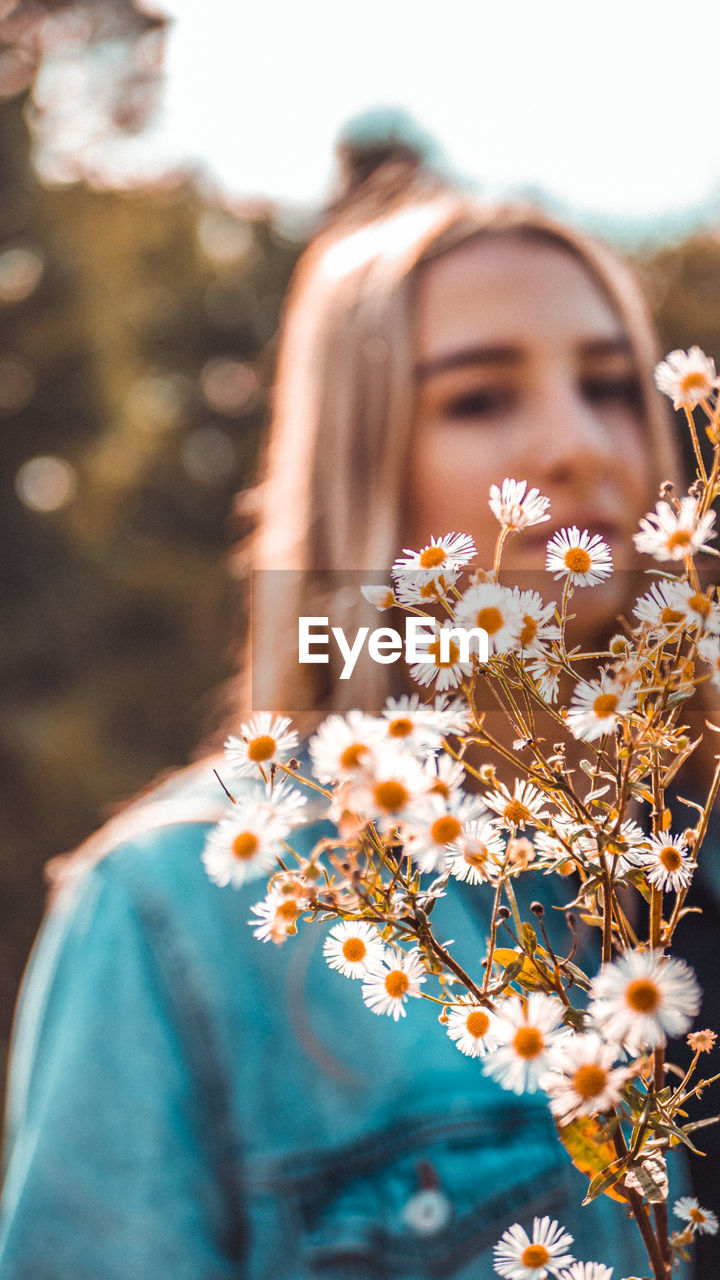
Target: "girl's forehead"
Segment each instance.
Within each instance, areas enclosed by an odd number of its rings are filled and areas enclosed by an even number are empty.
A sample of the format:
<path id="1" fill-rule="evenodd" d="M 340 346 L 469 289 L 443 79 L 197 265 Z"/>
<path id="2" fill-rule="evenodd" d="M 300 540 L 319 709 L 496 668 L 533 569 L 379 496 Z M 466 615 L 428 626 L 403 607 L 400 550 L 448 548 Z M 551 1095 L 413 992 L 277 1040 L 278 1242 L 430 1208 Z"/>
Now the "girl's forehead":
<path id="1" fill-rule="evenodd" d="M 589 266 L 568 247 L 509 234 L 475 238 L 422 265 L 418 273 L 415 315 L 415 340 L 418 363 L 440 359 L 472 343 L 481 348 L 502 345 L 587 345 L 605 340 L 622 340 L 625 327 Z"/>

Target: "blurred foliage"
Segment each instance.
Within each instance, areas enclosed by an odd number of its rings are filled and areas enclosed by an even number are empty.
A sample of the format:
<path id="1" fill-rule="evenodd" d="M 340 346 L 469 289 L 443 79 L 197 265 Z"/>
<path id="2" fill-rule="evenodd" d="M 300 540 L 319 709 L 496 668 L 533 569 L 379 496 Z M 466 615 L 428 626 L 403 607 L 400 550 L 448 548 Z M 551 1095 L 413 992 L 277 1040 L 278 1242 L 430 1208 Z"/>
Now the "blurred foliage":
<path id="1" fill-rule="evenodd" d="M 298 252 L 298 242 L 277 229 L 265 211 L 241 216 L 203 201 L 188 183 L 129 194 L 93 191 L 83 185 L 43 187 L 32 174 L 21 104 L 17 99 L 0 108 L 0 471 L 4 553 L 0 563 L 3 621 L 0 633 L 0 805 L 4 838 L 0 851 L 0 1036 L 6 1036 L 17 982 L 42 909 L 44 861 L 83 839 L 111 803 L 131 794 L 165 767 L 184 762 L 212 713 L 216 688 L 231 674 L 231 638 L 241 624 L 231 603 L 225 556 L 241 526 L 231 519 L 234 494 L 252 482 L 273 362 L 273 341 L 283 294 Z"/>

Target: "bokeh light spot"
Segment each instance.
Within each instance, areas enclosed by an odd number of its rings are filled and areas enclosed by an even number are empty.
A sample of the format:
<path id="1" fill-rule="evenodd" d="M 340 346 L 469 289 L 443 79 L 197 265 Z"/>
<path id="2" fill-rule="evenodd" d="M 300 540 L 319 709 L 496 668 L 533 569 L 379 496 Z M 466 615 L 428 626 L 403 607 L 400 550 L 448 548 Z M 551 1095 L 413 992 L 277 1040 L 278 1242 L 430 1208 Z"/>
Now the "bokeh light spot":
<path id="1" fill-rule="evenodd" d="M 16 247 L 0 252 L 0 302 L 9 303 L 19 302 L 30 296 L 40 282 L 44 272 L 44 264 L 40 255 L 32 249 Z"/>
<path id="2" fill-rule="evenodd" d="M 18 496 L 25 506 L 35 511 L 45 513 L 59 510 L 74 498 L 77 491 L 77 474 L 73 466 L 64 459 L 54 456 L 37 456 L 25 462 L 18 470 L 15 480 L 15 488 Z"/>

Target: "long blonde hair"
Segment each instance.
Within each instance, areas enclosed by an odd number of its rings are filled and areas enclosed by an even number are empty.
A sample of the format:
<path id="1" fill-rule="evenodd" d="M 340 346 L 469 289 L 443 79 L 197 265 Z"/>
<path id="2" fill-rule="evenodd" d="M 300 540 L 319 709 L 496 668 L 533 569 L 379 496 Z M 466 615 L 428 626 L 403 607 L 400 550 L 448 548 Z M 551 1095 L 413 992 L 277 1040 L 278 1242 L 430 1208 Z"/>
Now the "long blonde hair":
<path id="1" fill-rule="evenodd" d="M 631 271 L 607 246 L 559 224 L 532 206 L 489 205 L 449 188 L 420 182 L 379 212 L 347 218 L 316 238 L 299 262 L 285 309 L 264 481 L 259 490 L 259 521 L 253 548 L 252 632 L 255 667 L 244 688 L 245 707 L 263 708 L 322 711 L 347 709 L 348 692 L 333 666 L 304 666 L 301 675 L 297 662 L 297 620 L 299 615 L 329 614 L 328 593 L 334 617 L 351 632 L 364 606 L 339 578 L 334 582 L 328 572 L 386 570 L 399 552 L 401 500 L 415 413 L 414 355 L 412 338 L 413 286 L 421 265 L 476 238 L 497 235 L 539 240 L 558 246 L 579 259 L 600 286 L 623 323 L 634 352 L 653 461 L 652 483 L 680 479 L 681 470 L 669 413 L 653 384 L 652 369 L 658 357 L 657 340 L 646 304 Z M 389 668 L 368 661 L 361 674 L 355 673 L 349 699 L 375 710 L 389 689 Z"/>

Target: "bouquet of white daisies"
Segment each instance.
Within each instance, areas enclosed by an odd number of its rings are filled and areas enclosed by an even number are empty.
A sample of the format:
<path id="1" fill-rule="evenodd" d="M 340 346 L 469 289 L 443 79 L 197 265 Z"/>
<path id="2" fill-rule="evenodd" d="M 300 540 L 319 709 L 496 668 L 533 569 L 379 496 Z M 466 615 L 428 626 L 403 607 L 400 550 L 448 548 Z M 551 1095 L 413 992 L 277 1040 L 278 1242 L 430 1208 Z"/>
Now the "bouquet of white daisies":
<path id="1" fill-rule="evenodd" d="M 209 836 L 203 861 L 216 882 L 238 886 L 269 876 L 268 894 L 252 908 L 256 937 L 279 944 L 310 922 L 325 926 L 324 956 L 339 976 L 356 981 L 369 1012 L 399 1020 L 417 998 L 434 1000 L 443 1032 L 503 1087 L 516 1093 L 544 1090 L 565 1150 L 589 1178 L 586 1200 L 608 1193 L 636 1218 L 655 1280 L 667 1280 L 697 1233 L 718 1231 L 716 1216 L 688 1196 L 674 1203 L 675 1230 L 668 1211 L 667 1155 L 677 1146 L 695 1147 L 695 1131 L 711 1119 L 688 1121 L 687 1104 L 709 1084 L 701 1066 L 716 1042 L 713 1030 L 692 1030 L 702 996 L 691 967 L 669 953 L 687 898 L 720 784 L 719 764 L 704 797 L 685 801 L 676 830 L 667 796 L 701 740 L 687 730 L 688 702 L 700 686 L 720 688 L 720 605 L 699 580 L 695 559 L 715 537 L 712 503 L 720 492 L 720 414 L 714 363 L 697 349 L 672 353 L 656 370 L 657 385 L 686 411 L 698 472 L 688 494 L 679 498 L 668 484 L 635 536 L 636 550 L 660 563 L 625 627 L 598 653 L 573 644 L 573 612 L 580 594 L 602 585 L 613 573 L 612 551 L 599 533 L 562 528 L 547 542 L 547 571 L 557 600 L 500 581 L 506 539 L 550 519 L 549 499 L 510 477 L 490 490 L 490 506 L 500 525 L 491 568 L 472 567 L 478 553 L 469 535 L 451 533 L 397 559 L 389 585 L 362 589 L 377 609 L 400 607 L 429 627 L 427 650 L 409 674 L 427 693 L 390 698 L 380 717 L 358 710 L 325 719 L 307 745 L 312 774 L 297 761 L 298 738 L 287 717 L 257 713 L 226 743 L 230 811 Z M 574 1260 L 571 1238 L 559 1223 L 542 1217 L 529 1234 L 517 1223 L 497 1242 L 494 1269 L 511 1280 L 610 1280 L 604 1263 Z M 432 909 L 453 876 L 487 897 L 488 951 L 477 973 L 467 973 L 433 931 Z M 516 889 L 529 868 L 562 877 L 567 947 L 552 945 L 542 903 L 533 902 L 523 920 Z M 308 794 L 334 826 L 308 853 L 293 850 L 293 832 L 306 823 Z M 596 929 L 601 953 L 594 972 L 584 972 L 578 947 L 579 921 Z M 686 1036 L 692 1053 L 684 1073 L 665 1060 L 667 1040 Z M 708 469 L 700 451 L 695 417 L 703 409 L 714 456 Z M 232 776 L 245 779 L 235 800 Z"/>

